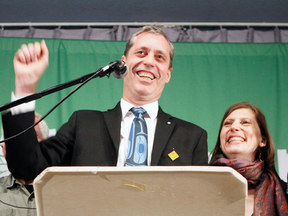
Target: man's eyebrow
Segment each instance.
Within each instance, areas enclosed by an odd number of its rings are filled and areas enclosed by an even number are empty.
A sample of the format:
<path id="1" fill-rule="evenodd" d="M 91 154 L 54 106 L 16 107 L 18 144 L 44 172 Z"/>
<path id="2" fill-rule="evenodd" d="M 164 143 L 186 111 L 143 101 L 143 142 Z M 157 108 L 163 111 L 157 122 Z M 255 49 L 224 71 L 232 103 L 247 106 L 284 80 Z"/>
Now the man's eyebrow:
<path id="1" fill-rule="evenodd" d="M 150 49 L 146 46 L 139 46 L 141 47 L 136 47 L 136 50 L 143 49 Z"/>
<path id="2" fill-rule="evenodd" d="M 170 55 L 168 55 L 163 51 L 164 50 L 159 49 L 158 48 L 155 52 L 155 53 L 160 54 L 166 57 Z M 142 45 L 144 46 L 141 46 L 135 49 L 135 51 L 140 50 L 150 50 L 150 48 L 146 46 Z"/>

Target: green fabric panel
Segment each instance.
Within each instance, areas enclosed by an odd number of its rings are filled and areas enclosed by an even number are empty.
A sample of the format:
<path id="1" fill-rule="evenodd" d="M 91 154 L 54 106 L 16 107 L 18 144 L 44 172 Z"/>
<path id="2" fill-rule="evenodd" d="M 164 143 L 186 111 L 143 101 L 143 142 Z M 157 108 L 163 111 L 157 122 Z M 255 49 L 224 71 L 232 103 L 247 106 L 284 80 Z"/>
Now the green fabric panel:
<path id="1" fill-rule="evenodd" d="M 207 130 L 209 151 L 213 149 L 215 144 L 221 119 L 226 109 L 235 102 L 248 101 L 260 107 L 266 116 L 271 134 L 278 148 L 287 150 L 288 106 L 288 44 L 240 44 L 186 43 L 174 43 L 176 51 L 174 61 L 171 81 L 166 86 L 159 102 L 164 111 L 170 114 L 196 124 Z M 50 65 L 40 81 L 38 87 L 38 91 L 72 80 L 97 70 L 115 60 L 121 59 L 125 46 L 125 42 L 105 41 L 56 40 L 50 39 L 46 41 L 50 54 Z M 69 98 L 52 113 L 47 118 L 48 127 L 58 129 L 69 117 L 73 111 L 80 109 L 89 109 L 106 110 L 115 106 L 122 96 L 122 81 L 111 76 L 109 79 L 105 77 L 92 80 Z M 0 38 L 0 60 L 1 70 L 0 77 L 1 89 L 0 105 L 10 102 L 11 93 L 14 89 L 14 75 L 12 62 L 14 54 L 21 44 L 35 41 L 35 39 L 11 38 Z M 77 86 L 69 88 L 37 100 L 37 111 L 43 115 L 47 112 L 59 101 Z"/>

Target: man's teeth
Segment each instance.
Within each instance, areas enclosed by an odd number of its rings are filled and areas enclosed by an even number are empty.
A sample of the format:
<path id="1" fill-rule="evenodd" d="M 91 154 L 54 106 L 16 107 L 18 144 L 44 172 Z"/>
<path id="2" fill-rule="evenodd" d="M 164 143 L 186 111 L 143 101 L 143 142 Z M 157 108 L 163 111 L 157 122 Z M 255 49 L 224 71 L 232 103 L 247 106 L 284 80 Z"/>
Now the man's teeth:
<path id="1" fill-rule="evenodd" d="M 139 72 L 138 74 L 141 78 L 145 78 L 151 80 L 155 79 L 154 78 L 154 76 L 150 73 L 143 72 Z"/>
<path id="2" fill-rule="evenodd" d="M 228 140 L 229 143 L 237 141 L 243 142 L 245 140 L 243 138 L 239 137 L 233 137 Z"/>

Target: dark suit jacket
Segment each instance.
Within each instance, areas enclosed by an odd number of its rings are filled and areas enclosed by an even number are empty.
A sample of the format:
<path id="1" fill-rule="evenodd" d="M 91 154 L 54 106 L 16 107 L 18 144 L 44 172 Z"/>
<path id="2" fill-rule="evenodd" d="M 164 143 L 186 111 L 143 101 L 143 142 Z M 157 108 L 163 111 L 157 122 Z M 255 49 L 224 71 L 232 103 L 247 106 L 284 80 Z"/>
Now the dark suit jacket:
<path id="1" fill-rule="evenodd" d="M 40 143 L 37 142 L 35 130 L 31 130 L 21 136 L 6 142 L 7 162 L 9 169 L 15 178 L 29 179 L 33 179 L 42 171 L 49 166 L 116 166 L 120 141 L 121 109 L 119 102 L 114 109 L 104 112 L 87 110 L 77 111 L 70 117 L 69 121 L 60 128 L 55 137 L 52 137 Z M 207 165 L 208 161 L 207 138 L 207 134 L 205 130 L 191 123 L 181 120 L 163 112 L 159 106 L 158 118 L 156 128 L 151 161 L 151 165 L 164 165 L 168 166 L 187 165 Z M 2 116 L 5 137 L 9 137 L 24 130 L 33 124 L 34 118 L 34 112 L 12 116 L 10 112 Z M 180 155 L 176 160 L 172 161 L 168 154 L 174 150 Z"/>

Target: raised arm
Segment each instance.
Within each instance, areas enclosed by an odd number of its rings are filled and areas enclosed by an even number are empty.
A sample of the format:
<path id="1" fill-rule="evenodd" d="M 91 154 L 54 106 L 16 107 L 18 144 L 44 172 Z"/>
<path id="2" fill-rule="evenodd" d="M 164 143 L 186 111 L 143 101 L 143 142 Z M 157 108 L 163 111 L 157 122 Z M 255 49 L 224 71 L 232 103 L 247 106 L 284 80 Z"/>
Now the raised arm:
<path id="1" fill-rule="evenodd" d="M 13 62 L 14 62 L 15 78 L 15 94 L 16 98 L 23 97 L 35 93 L 38 82 L 48 65 L 49 55 L 47 47 L 44 40 L 40 43 L 38 42 L 22 45 L 21 47 L 15 54 Z M 7 160 L 7 164 L 11 173 L 15 176 L 13 177 L 27 180 L 31 180 L 45 168 L 49 164 L 44 162 L 39 162 L 38 158 L 39 146 L 35 130 L 30 130 L 22 135 L 10 140 L 6 141 Z M 34 124 L 34 111 L 28 111 L 24 108 L 25 112 L 12 112 L 13 107 L 10 112 L 3 113 L 2 117 L 3 127 L 5 138 L 11 137 L 23 131 Z"/>

